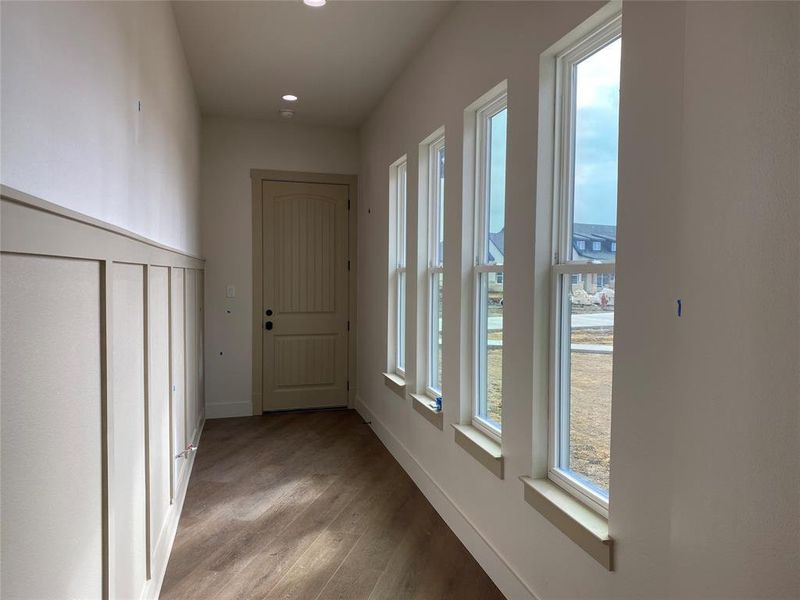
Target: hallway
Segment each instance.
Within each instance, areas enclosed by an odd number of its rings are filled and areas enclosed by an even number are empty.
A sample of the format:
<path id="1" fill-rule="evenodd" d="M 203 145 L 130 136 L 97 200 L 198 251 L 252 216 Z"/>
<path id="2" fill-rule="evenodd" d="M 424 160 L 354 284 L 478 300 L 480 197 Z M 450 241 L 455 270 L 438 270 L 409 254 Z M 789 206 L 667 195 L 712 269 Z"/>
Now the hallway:
<path id="1" fill-rule="evenodd" d="M 0 600 L 328 600 L 710 600 L 800 600 L 800 5 L 800 0 L 638 1 L 616 0 L 101 0 L 71 2 L 0 0 Z"/>
<path id="2" fill-rule="evenodd" d="M 206 422 L 162 591 L 162 598 L 218 598 L 377 599 L 426 598 L 491 599 L 503 596 L 356 412 L 343 410 L 306 413 L 284 413 Z"/>

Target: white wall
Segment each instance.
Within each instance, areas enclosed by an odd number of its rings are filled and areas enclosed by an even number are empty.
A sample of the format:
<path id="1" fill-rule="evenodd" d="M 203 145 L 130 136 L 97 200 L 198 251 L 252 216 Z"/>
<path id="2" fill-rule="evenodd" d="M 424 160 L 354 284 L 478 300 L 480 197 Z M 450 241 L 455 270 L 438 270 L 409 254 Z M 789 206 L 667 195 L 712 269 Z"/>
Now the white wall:
<path id="1" fill-rule="evenodd" d="M 206 299 L 205 332 L 206 405 L 209 417 L 251 415 L 252 313 L 252 194 L 250 169 L 263 169 L 351 174 L 358 173 L 358 139 L 355 130 L 305 126 L 292 123 L 220 118 L 204 118 L 202 127 L 201 186 L 203 254 L 207 261 L 205 288 Z M 227 285 L 236 286 L 236 298 L 226 298 Z"/>
<path id="2" fill-rule="evenodd" d="M 0 11 L 2 49 L 0 99 L 0 181 L 8 186 L 124 228 L 171 247 L 191 253 L 200 252 L 198 187 L 199 143 L 199 111 L 170 3 L 164 2 L 3 2 Z"/>
<path id="3" fill-rule="evenodd" d="M 617 322 L 615 344 L 610 532 L 616 543 L 616 572 L 608 572 L 525 502 L 518 476 L 531 474 L 534 421 L 533 401 L 541 402 L 547 375 L 533 370 L 534 352 L 547 347 L 547 318 L 540 305 L 548 278 L 532 269 L 533 245 L 550 224 L 535 222 L 539 54 L 602 6 L 596 3 L 463 3 L 456 7 L 371 116 L 361 131 L 361 202 L 359 208 L 359 407 L 508 597 L 572 598 L 787 598 L 800 596 L 800 397 L 800 323 L 797 309 L 800 207 L 800 4 L 626 3 L 623 16 Z M 469 275 L 470 199 L 462 200 L 463 109 L 506 77 L 509 86 L 503 444 L 506 474 L 500 481 L 455 443 L 448 422 L 457 422 L 468 367 Z M 383 384 L 387 342 L 388 166 L 405 152 L 409 158 L 409 236 L 416 234 L 417 144 L 441 124 L 446 128 L 444 433 L 433 427 Z M 407 359 L 409 388 L 416 386 L 413 353 Z M 684 300 L 684 317 L 675 318 L 675 298 Z M 414 272 L 414 244 L 409 244 L 409 271 Z M 408 323 L 417 321 L 409 303 Z"/>

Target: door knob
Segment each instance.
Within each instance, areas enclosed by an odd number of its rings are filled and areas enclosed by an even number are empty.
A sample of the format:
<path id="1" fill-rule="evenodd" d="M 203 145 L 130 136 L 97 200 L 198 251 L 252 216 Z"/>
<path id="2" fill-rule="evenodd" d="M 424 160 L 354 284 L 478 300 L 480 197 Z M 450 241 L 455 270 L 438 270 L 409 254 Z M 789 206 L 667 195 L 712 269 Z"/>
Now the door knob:
<path id="1" fill-rule="evenodd" d="M 272 330 L 273 326 L 273 325 L 272 321 L 267 321 L 265 324 L 265 328 L 268 330 Z"/>

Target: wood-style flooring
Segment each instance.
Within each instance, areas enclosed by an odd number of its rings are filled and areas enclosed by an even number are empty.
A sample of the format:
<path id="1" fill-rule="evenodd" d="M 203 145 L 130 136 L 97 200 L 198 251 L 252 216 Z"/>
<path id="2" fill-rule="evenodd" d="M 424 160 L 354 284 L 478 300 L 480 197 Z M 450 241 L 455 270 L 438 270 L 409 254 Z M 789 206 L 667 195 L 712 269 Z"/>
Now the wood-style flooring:
<path id="1" fill-rule="evenodd" d="M 304 412 L 206 421 L 161 594 L 161 598 L 226 599 L 240 598 L 321 599 L 500 599 L 504 597 L 355 410 Z"/>

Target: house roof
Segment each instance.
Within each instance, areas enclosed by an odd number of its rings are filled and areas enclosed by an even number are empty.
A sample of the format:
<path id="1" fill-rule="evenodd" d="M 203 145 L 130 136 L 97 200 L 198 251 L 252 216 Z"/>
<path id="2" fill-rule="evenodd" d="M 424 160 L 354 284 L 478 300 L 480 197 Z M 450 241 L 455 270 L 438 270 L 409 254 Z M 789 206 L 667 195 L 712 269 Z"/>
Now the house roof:
<path id="1" fill-rule="evenodd" d="M 488 237 L 490 242 L 488 252 L 490 261 L 496 263 L 504 261 L 504 228 L 495 233 L 490 232 Z M 497 252 L 499 256 L 494 256 Z M 492 252 L 494 248 L 496 252 Z"/>
<path id="2" fill-rule="evenodd" d="M 611 241 L 616 241 L 616 226 L 612 225 L 585 224 L 583 223 L 574 223 L 573 228 L 573 234 L 577 236 L 584 236 L 590 238 L 594 237 Z"/>
<path id="3" fill-rule="evenodd" d="M 614 260 L 616 256 L 616 252 L 612 252 L 609 247 L 609 242 L 616 242 L 616 226 L 610 225 L 606 225 L 575 223 L 573 226 L 573 239 L 579 239 L 587 241 L 586 248 L 581 250 L 575 247 L 573 242 L 573 251 L 578 256 L 590 260 L 605 261 Z M 591 241 L 598 241 L 603 242 L 600 250 L 593 250 L 591 246 Z"/>
<path id="4" fill-rule="evenodd" d="M 595 241 L 604 242 L 602 249 L 594 252 L 589 244 L 585 250 L 574 249 L 578 255 L 589 260 L 613 260 L 616 254 L 608 249 L 608 242 L 616 242 L 616 226 L 592 224 L 574 223 L 573 228 L 573 238 L 582 239 L 588 242 Z M 489 240 L 488 259 L 493 262 L 501 262 L 504 258 L 504 228 L 497 232 L 489 233 Z M 494 256 L 496 250 L 501 256 Z"/>
<path id="5" fill-rule="evenodd" d="M 498 232 L 494 233 L 489 232 L 489 238 L 499 251 L 504 254 L 504 228 Z"/>

